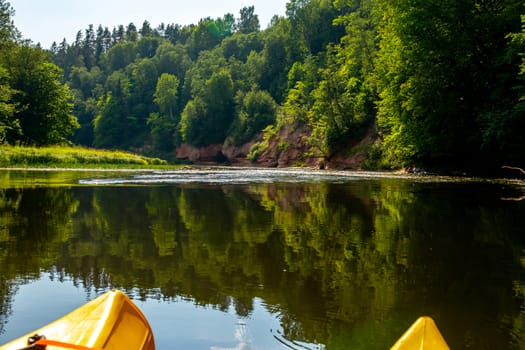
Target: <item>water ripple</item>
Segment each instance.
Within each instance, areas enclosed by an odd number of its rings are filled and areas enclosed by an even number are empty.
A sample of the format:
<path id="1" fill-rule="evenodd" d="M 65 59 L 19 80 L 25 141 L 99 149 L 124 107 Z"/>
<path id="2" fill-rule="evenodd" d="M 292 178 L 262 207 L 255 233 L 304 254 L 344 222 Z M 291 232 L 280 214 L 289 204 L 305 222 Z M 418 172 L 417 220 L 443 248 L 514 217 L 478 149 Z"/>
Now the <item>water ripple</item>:
<path id="1" fill-rule="evenodd" d="M 299 168 L 270 169 L 266 168 L 239 168 L 231 167 L 225 168 L 215 167 L 213 168 L 198 168 L 157 171 L 153 170 L 122 172 L 117 175 L 113 172 L 106 175 L 101 172 L 91 178 L 82 179 L 77 182 L 82 185 L 128 185 L 179 184 L 230 184 L 269 183 L 297 183 L 322 182 L 341 183 L 356 180 L 379 179 L 408 179 L 413 182 L 427 182 L 438 183 L 451 182 L 458 183 L 481 182 L 489 182 L 524 187 L 525 183 L 521 180 L 497 179 L 488 179 L 461 177 L 403 174 L 387 172 L 350 171 L 336 170 L 319 170 Z"/>
<path id="2" fill-rule="evenodd" d="M 212 184 L 235 184 L 258 183 L 274 183 L 279 182 L 290 183 L 320 181 L 337 182 L 347 181 L 351 178 L 364 177 L 362 173 L 350 175 L 353 173 L 338 171 L 322 171 L 298 169 L 248 169 L 244 168 L 240 169 L 220 169 L 190 170 L 153 171 L 145 173 L 132 173 L 117 177 L 101 177 L 78 180 L 81 185 L 107 185 L 130 184 L 189 184 L 193 183 Z"/>

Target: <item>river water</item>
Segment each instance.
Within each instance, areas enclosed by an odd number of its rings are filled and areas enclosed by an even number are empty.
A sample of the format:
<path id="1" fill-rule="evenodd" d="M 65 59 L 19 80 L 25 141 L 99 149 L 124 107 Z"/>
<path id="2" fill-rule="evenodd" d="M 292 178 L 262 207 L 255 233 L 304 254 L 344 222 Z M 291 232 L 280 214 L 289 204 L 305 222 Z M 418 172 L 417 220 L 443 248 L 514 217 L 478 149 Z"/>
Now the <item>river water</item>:
<path id="1" fill-rule="evenodd" d="M 388 349 L 412 322 L 422 315 L 432 316 L 452 349 L 525 349 L 525 183 L 518 181 L 399 176 L 359 173 L 297 170 L 225 169 L 210 168 L 201 170 L 106 172 L 84 171 L 0 171 L 0 345 L 51 321 L 109 289 L 122 289 L 135 301 L 152 325 L 158 350 L 185 349 L 197 350 L 248 349 Z"/>

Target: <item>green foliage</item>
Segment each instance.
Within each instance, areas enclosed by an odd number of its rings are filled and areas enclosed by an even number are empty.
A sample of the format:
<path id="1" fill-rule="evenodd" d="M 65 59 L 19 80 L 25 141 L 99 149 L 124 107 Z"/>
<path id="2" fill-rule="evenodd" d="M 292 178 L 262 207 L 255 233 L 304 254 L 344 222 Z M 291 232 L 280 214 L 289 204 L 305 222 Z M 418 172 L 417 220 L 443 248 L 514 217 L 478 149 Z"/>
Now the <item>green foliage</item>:
<path id="1" fill-rule="evenodd" d="M 257 142 L 250 147 L 250 150 L 246 158 L 250 161 L 254 163 L 258 160 L 262 153 L 267 149 L 267 144 L 265 148 L 265 146 L 263 143 Z"/>
<path id="2" fill-rule="evenodd" d="M 7 70 L 0 66 L 0 144 L 6 143 L 8 134 L 13 135 L 20 134 L 21 132 L 19 122 L 14 116 L 15 116 L 16 107 L 11 101 L 14 92 L 9 84 L 9 80 Z"/>
<path id="3" fill-rule="evenodd" d="M 10 83 L 10 78 L 9 71 L 4 66 L 4 56 L 6 51 L 12 49 L 13 43 L 17 36 L 16 29 L 13 23 L 12 18 L 14 11 L 8 2 L 4 0 L 0 0 L 0 144 L 7 142 L 7 135 L 20 135 L 21 131 L 19 121 L 15 118 L 16 104 L 12 99 L 16 91 L 12 87 Z"/>
<path id="4" fill-rule="evenodd" d="M 109 73 L 110 72 L 117 71 L 123 69 L 130 64 L 135 61 L 136 57 L 136 44 L 133 42 L 123 42 L 125 43 L 120 43 L 111 48 L 108 52 L 104 57 L 104 65 Z"/>
<path id="5" fill-rule="evenodd" d="M 131 97 L 131 83 L 128 77 L 124 73 L 117 71 L 108 78 L 107 85 L 109 89 L 105 97 L 99 100 L 98 109 L 99 113 L 94 121 L 94 144 L 96 147 L 107 148 L 117 145 L 129 145 L 133 140 L 129 127 L 130 123 L 128 103 Z"/>
<path id="6" fill-rule="evenodd" d="M 32 147 L 10 146 L 0 146 L 0 166 L 5 167 L 73 167 L 111 165 L 139 165 L 143 166 L 152 165 L 164 165 L 167 163 L 159 159 L 145 157 L 121 151 L 113 151 L 97 150 L 78 147 Z"/>
<path id="7" fill-rule="evenodd" d="M 175 134 L 179 119 L 176 113 L 177 109 L 179 82 L 177 77 L 168 73 L 163 73 L 158 80 L 154 97 L 154 101 L 159 108 L 160 113 L 151 113 L 148 119 L 148 124 L 151 129 L 151 133 L 153 140 L 153 145 L 155 149 L 166 151 L 172 150 L 174 146 Z"/>
<path id="8" fill-rule="evenodd" d="M 211 51 L 206 51 L 202 52 L 198 59 L 185 74 L 184 83 L 184 92 L 187 103 L 193 97 L 202 95 L 205 88 L 206 81 L 210 78 L 213 73 L 218 71 L 222 68 L 226 68 L 228 64 L 226 59 L 221 54 L 219 50 L 213 50 Z"/>
<path id="9" fill-rule="evenodd" d="M 240 17 L 237 24 L 237 28 L 240 33 L 245 34 L 256 32 L 260 31 L 260 24 L 259 19 L 257 14 L 255 14 L 255 9 L 253 5 L 249 7 L 245 7 L 240 10 Z"/>
<path id="10" fill-rule="evenodd" d="M 226 38 L 223 40 L 220 46 L 223 52 L 225 58 L 229 59 L 233 57 L 245 63 L 248 58 L 252 52 L 259 52 L 263 49 L 263 44 L 261 36 L 258 32 L 254 32 L 247 34 L 243 34 L 239 33 Z"/>
<path id="11" fill-rule="evenodd" d="M 280 21 L 266 33 L 265 43 L 262 55 L 264 64 L 262 67 L 260 82 L 260 86 L 262 90 L 267 90 L 278 103 L 282 103 L 285 87 L 286 87 L 287 71 L 293 63 L 288 56 L 287 45 L 285 33 L 287 32 L 287 25 L 284 21 Z"/>
<path id="12" fill-rule="evenodd" d="M 184 141 L 195 146 L 202 146 L 215 143 L 223 143 L 226 137 L 234 116 L 234 98 L 233 83 L 230 71 L 223 69 L 211 75 L 210 79 L 206 80 L 203 86 L 194 87 L 194 97 L 192 101 L 188 102 L 181 116 L 181 133 Z"/>
<path id="13" fill-rule="evenodd" d="M 48 61 L 47 53 L 28 46 L 19 46 L 19 35 L 11 20 L 14 11 L 6 1 L 0 1 L 0 141 L 42 144 L 69 140 L 90 146 L 143 149 L 167 153 L 183 141 L 199 146 L 223 142 L 230 137 L 236 145 L 248 141 L 268 125 L 279 132 L 302 126 L 309 155 L 330 158 L 335 152 L 359 139 L 367 126 L 377 124 L 380 130 L 381 156 L 389 164 L 400 166 L 412 165 L 453 166 L 468 158 L 470 167 L 481 161 L 493 167 L 508 163 L 521 166 L 525 155 L 525 142 L 520 131 L 524 125 L 524 36 L 519 15 L 525 11 L 522 1 L 510 0 L 501 3 L 469 0 L 450 1 L 323 0 L 295 0 L 288 2 L 285 17 L 274 17 L 269 27 L 262 31 L 254 7 L 242 8 L 237 19 L 230 13 L 216 19 L 205 18 L 194 25 L 183 26 L 172 24 L 152 28 L 146 20 L 139 29 L 132 23 L 109 29 L 101 26 L 79 31 L 74 43 L 63 42 L 52 46 L 50 54 L 63 71 L 63 78 L 51 66 L 40 64 Z M 41 88 L 58 77 L 66 81 L 70 89 L 54 84 Z M 55 107 L 55 117 L 38 116 L 37 107 L 46 115 Z M 46 107 L 35 102 L 37 98 L 53 102 Z M 70 137 L 76 126 L 72 111 L 80 123 L 80 129 Z M 160 88 L 168 74 L 171 88 Z M 48 129 L 36 125 L 57 124 Z M 55 104 L 57 95 L 64 102 Z M 276 119 L 277 105 L 281 112 Z"/>
<path id="14" fill-rule="evenodd" d="M 0 48 L 2 50 L 10 44 L 16 41 L 20 38 L 20 34 L 16 28 L 13 22 L 12 17 L 14 16 L 15 12 L 10 3 L 6 0 L 0 0 Z"/>
<path id="15" fill-rule="evenodd" d="M 263 140 L 259 142 L 254 143 L 251 147 L 248 156 L 247 154 L 247 159 L 255 163 L 264 152 L 268 151 L 269 147 L 270 140 L 276 137 L 278 133 L 277 128 L 272 125 L 268 125 L 263 131 Z"/>
<path id="16" fill-rule="evenodd" d="M 294 25 L 286 18 L 274 18 L 270 27 L 261 33 L 258 19 L 253 7 L 242 8 L 237 22 L 231 13 L 217 19 L 205 18 L 196 25 L 185 27 L 170 25 L 152 29 L 146 21 L 140 31 L 133 25 L 115 27 L 109 39 L 108 31 L 101 27 L 95 32 L 91 26 L 84 33 L 80 32 L 75 43 L 69 46 L 64 43 L 53 48 L 56 60 L 62 64 L 75 95 L 75 110 L 81 118 L 82 130 L 93 125 L 91 137 L 89 131 L 81 130 L 75 140 L 92 141 L 94 146 L 127 148 L 150 144 L 156 149 L 165 151 L 182 141 L 201 146 L 211 143 L 224 142 L 227 136 L 232 136 L 236 143 L 245 142 L 275 120 L 276 103 L 282 102 L 286 90 L 288 71 L 295 61 L 305 56 L 304 47 L 313 47 L 317 52 L 341 33 L 341 28 L 332 27 L 331 23 L 338 11 L 326 1 L 294 4 Z M 165 73 L 172 74 L 179 80 L 178 90 L 168 113 L 154 97 L 158 78 Z M 99 66 L 90 68 L 85 58 L 92 55 Z M 323 31 L 314 30 L 312 26 L 322 27 Z M 296 34 L 300 32 L 301 41 L 296 40 Z M 102 79 L 98 78 L 98 72 L 102 72 Z M 302 30 L 310 25 L 307 33 Z M 94 53 L 86 53 L 90 48 Z"/>
<path id="17" fill-rule="evenodd" d="M 516 36 L 517 40 L 516 41 L 520 44 L 521 48 L 519 54 L 522 58 L 522 62 L 520 66 L 519 80 L 516 86 L 516 89 L 518 93 L 518 101 L 516 105 L 516 109 L 517 113 L 521 113 L 523 115 L 525 112 L 525 15 L 522 15 L 522 32 Z"/>
<path id="18" fill-rule="evenodd" d="M 288 91 L 286 99 L 284 103 L 284 110 L 287 115 L 292 116 L 295 121 L 300 124 L 305 124 L 311 116 L 311 109 L 314 103 L 314 99 L 312 92 L 319 83 L 319 66 L 320 66 L 318 58 L 309 55 L 303 62 L 295 62 L 288 73 Z"/>
<path id="19" fill-rule="evenodd" d="M 520 70 L 519 75 L 520 80 L 519 91 L 519 109 L 525 109 L 525 57 L 525 13 L 521 17 L 521 32 L 517 33 L 513 33 L 510 35 L 512 40 L 512 44 L 514 44 L 517 48 L 517 53 L 521 58 Z"/>
<path id="20" fill-rule="evenodd" d="M 214 20 L 208 17 L 199 21 L 198 25 L 192 31 L 191 36 L 188 40 L 188 51 L 192 59 L 196 60 L 201 52 L 213 49 L 215 47 L 225 38 L 233 34 L 235 23 L 235 17 L 231 14 L 227 14 L 222 18 L 218 18 Z"/>
<path id="21" fill-rule="evenodd" d="M 160 38 L 151 37 L 149 36 L 143 36 L 137 43 L 137 47 L 138 53 L 141 58 L 153 58 L 156 53 L 156 51 L 160 44 Z"/>
<path id="22" fill-rule="evenodd" d="M 50 62 L 48 54 L 40 48 L 31 46 L 29 41 L 21 42 L 20 35 L 11 18 L 14 14 L 14 10 L 8 2 L 0 0 L 0 143 L 17 143 L 41 145 L 67 143 L 68 139 L 79 126 L 76 117 L 72 114 L 73 106 L 73 96 L 69 88 L 62 83 L 63 73 L 61 69 L 54 64 Z"/>
<path id="23" fill-rule="evenodd" d="M 367 123 L 372 122 L 376 114 L 373 107 L 376 97 L 370 81 L 373 71 L 373 62 L 378 48 L 375 41 L 377 21 L 370 2 L 362 1 L 359 7 L 339 17 L 335 23 L 345 26 L 347 34 L 340 39 L 341 43 L 329 46 L 325 53 L 314 56 L 308 56 L 302 63 L 296 62 L 289 73 L 288 80 L 289 89 L 284 108 L 286 114 L 293 116 L 296 123 L 307 124 L 311 131 L 305 138 L 311 150 L 310 155 L 329 157 L 339 145 L 349 139 L 359 137 L 358 131 Z"/>
<path id="24" fill-rule="evenodd" d="M 396 160 L 389 159 L 386 153 L 384 144 L 377 142 L 369 146 L 369 147 L 366 151 L 366 160 L 362 163 L 362 168 L 366 170 L 389 170 L 394 169 L 399 167 L 399 165 L 391 162 Z"/>
<path id="25" fill-rule="evenodd" d="M 11 49 L 4 55 L 5 65 L 9 79 L 9 84 L 14 93 L 12 97 L 14 104 L 18 106 L 14 114 L 15 123 L 20 125 L 21 134 L 17 129 L 14 134 L 8 133 L 6 138 L 8 142 L 21 142 L 25 144 L 33 144 L 40 145 L 66 143 L 68 138 L 78 126 L 77 118 L 72 115 L 72 95 L 68 87 L 61 83 L 62 71 L 55 65 L 47 61 L 46 53 L 39 48 L 35 48 L 22 44 Z"/>
<path id="26" fill-rule="evenodd" d="M 181 116 L 180 130 L 183 140 L 196 146 L 200 146 L 208 144 L 209 141 L 204 133 L 206 130 L 205 119 L 208 115 L 207 106 L 201 98 L 197 97 L 187 103 Z"/>
<path id="27" fill-rule="evenodd" d="M 521 32 L 511 33 L 507 36 L 510 40 L 507 48 L 507 52 L 506 56 L 517 61 L 521 60 L 520 69 L 517 80 L 515 80 L 512 94 L 502 95 L 500 90 L 495 97 L 499 98 L 498 104 L 491 109 L 480 114 L 478 121 L 481 127 L 482 149 L 489 152 L 510 164 L 521 164 L 525 150 L 525 136 L 522 131 L 525 127 L 525 15 L 521 15 L 522 27 Z"/>
<path id="28" fill-rule="evenodd" d="M 74 108 L 73 113 L 77 116 L 80 127 L 75 133 L 72 138 L 72 142 L 77 144 L 92 145 L 94 136 L 93 121 L 97 113 L 97 101 L 104 95 L 104 86 L 105 78 L 104 74 L 98 66 L 93 67 L 90 71 L 83 66 L 81 67 L 72 67 L 70 74 L 70 79 L 68 84 L 73 95 Z"/>
<path id="29" fill-rule="evenodd" d="M 235 144 L 239 145 L 247 142 L 269 125 L 273 124 L 275 120 L 277 105 L 268 92 L 256 90 L 253 90 L 244 95 L 241 94 L 236 97 L 238 109 L 230 134 L 233 138 Z"/>
<path id="30" fill-rule="evenodd" d="M 147 119 L 150 113 L 156 110 L 155 106 L 153 101 L 159 75 L 154 59 L 141 59 L 133 68 L 130 79 L 131 85 L 131 92 L 129 104 L 129 115 L 133 120 L 131 127 L 135 136 L 136 144 L 144 144 L 147 131 Z"/>
<path id="31" fill-rule="evenodd" d="M 332 1 L 322 0 L 291 0 L 286 5 L 286 11 L 291 27 L 290 37 L 295 38 L 295 42 L 297 53 L 303 52 L 308 54 L 315 55 L 325 50 L 328 44 L 336 42 L 344 33 L 341 27 L 332 25 L 334 20 L 339 14 L 337 9 L 333 7 Z M 297 59 L 301 57 L 293 57 Z"/>
<path id="32" fill-rule="evenodd" d="M 28 143 L 40 145 L 68 143 L 68 139 L 79 126 L 77 119 L 71 112 L 73 107 L 71 93 L 68 87 L 61 84 L 61 70 L 54 64 L 45 62 L 41 64 L 36 73 L 32 88 L 28 93 L 32 94 L 32 98 L 27 109 L 24 108 L 21 113 L 21 124 L 24 135 Z M 42 105 L 40 101 L 44 101 Z"/>
<path id="33" fill-rule="evenodd" d="M 512 123 L 505 125 L 497 121 L 512 109 L 515 92 L 508 88 L 516 82 L 515 59 L 503 59 L 508 31 L 517 29 L 519 8 L 523 9 L 519 1 L 510 1 L 495 7 L 487 3 L 426 1 L 412 3 L 384 1 L 381 6 L 385 18 L 380 29 L 381 47 L 377 62 L 377 83 L 380 100 L 378 104 L 378 123 L 383 128 L 387 152 L 402 163 L 453 163 L 463 159 L 473 162 L 480 161 L 480 149 L 483 142 L 479 130 L 488 125 L 498 125 L 499 131 L 504 133 Z M 485 161 L 500 161 L 504 158 L 496 159 L 490 150 L 485 150 Z"/>
<path id="34" fill-rule="evenodd" d="M 159 107 L 161 113 L 168 114 L 174 117 L 174 113 L 177 106 L 178 90 L 179 86 L 179 80 L 176 76 L 167 73 L 163 73 L 158 79 L 154 96 L 154 101 Z"/>
<path id="35" fill-rule="evenodd" d="M 161 73 L 168 73 L 177 76 L 179 80 L 183 80 L 187 71 L 191 68 L 193 63 L 185 47 L 181 44 L 174 45 L 168 41 L 163 41 L 158 48 L 154 58 L 157 63 L 157 70 Z"/>

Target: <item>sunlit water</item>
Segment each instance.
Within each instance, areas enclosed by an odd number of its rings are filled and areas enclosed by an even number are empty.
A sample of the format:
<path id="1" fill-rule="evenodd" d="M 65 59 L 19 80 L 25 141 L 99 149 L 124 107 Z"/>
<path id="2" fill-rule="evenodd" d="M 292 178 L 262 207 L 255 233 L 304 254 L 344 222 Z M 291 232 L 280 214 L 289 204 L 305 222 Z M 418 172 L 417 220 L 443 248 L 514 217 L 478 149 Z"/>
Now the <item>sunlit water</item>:
<path id="1" fill-rule="evenodd" d="M 269 313 L 262 299 L 254 299 L 254 309 L 250 317 L 239 317 L 232 308 L 225 310 L 218 310 L 210 306 L 200 305 L 186 298 L 179 298 L 172 300 L 158 300 L 150 297 L 142 300 L 130 290 L 129 294 L 148 319 L 156 335 L 156 345 L 158 349 L 210 349 L 214 350 L 237 349 L 277 349 L 280 341 L 288 344 L 288 340 L 282 337 L 282 330 L 279 323 L 278 315 Z M 39 279 L 20 287 L 17 291 L 8 325 L 4 331 L 8 334 L 24 334 L 32 330 L 35 325 L 48 323 L 62 316 L 66 313 L 80 306 L 101 292 L 93 290 L 88 291 L 75 285 L 70 281 L 59 281 L 51 279 L 49 273 L 43 273 Z M 321 349 L 319 344 L 300 344 L 312 350 Z M 1 343 L 10 339 L 3 335 Z"/>
<path id="2" fill-rule="evenodd" d="M 123 176 L 83 179 L 79 180 L 79 184 L 88 185 L 135 184 L 189 184 L 193 183 L 210 184 L 242 184 L 265 183 L 309 183 L 322 181 L 325 182 L 344 182 L 350 179 L 386 177 L 386 174 L 361 172 L 357 173 L 353 173 L 340 171 L 322 171 L 298 169 L 268 169 L 246 168 L 200 168 L 202 169 L 159 171 L 154 172 L 125 174 Z"/>
<path id="3" fill-rule="evenodd" d="M 210 168 L 197 170 L 112 172 L 0 171 L 0 344 L 49 322 L 113 287 L 126 291 L 145 314 L 153 328 L 158 349 L 313 349 L 387 349 L 419 315 L 432 315 L 453 349 L 525 349 L 525 218 L 524 183 L 516 181 L 397 176 L 385 174 L 317 171 Z"/>

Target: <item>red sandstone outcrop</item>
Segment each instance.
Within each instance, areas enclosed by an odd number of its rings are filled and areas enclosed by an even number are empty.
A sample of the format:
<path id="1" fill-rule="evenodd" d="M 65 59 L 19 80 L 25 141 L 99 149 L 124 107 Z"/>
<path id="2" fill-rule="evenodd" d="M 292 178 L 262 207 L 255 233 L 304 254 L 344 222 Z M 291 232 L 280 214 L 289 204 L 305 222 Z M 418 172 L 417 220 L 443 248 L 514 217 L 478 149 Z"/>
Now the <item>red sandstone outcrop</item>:
<path id="1" fill-rule="evenodd" d="M 358 170 L 366 159 L 366 148 L 374 142 L 372 128 L 363 139 L 358 142 L 352 142 L 337 151 L 329 157 L 312 157 L 309 146 L 303 137 L 309 133 L 304 127 L 297 127 L 289 126 L 268 140 L 268 145 L 258 157 L 255 163 L 250 162 L 247 157 L 255 141 L 238 146 L 234 146 L 231 142 L 227 141 L 223 144 L 214 144 L 204 147 L 194 147 L 184 143 L 176 149 L 176 158 L 183 160 L 188 160 L 196 164 L 228 164 L 244 166 L 279 167 L 302 166 L 315 168 L 342 169 L 351 169 Z"/>

